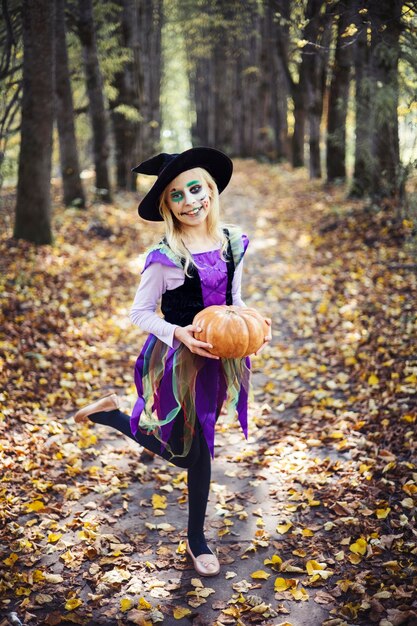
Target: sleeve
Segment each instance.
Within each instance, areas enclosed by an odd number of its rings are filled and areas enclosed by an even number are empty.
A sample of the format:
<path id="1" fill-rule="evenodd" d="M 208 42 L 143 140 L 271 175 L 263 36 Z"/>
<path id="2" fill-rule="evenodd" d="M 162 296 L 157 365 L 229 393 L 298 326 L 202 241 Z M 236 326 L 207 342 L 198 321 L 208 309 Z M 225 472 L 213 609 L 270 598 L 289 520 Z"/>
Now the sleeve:
<path id="1" fill-rule="evenodd" d="M 240 264 L 246 252 L 249 243 L 249 239 L 246 235 L 242 233 L 240 229 L 236 227 L 234 227 L 229 230 L 229 235 L 228 233 L 232 254 L 235 265 L 236 271 Z"/>
<path id="2" fill-rule="evenodd" d="M 177 348 L 179 343 L 174 337 L 174 331 L 177 326 L 166 321 L 159 316 L 156 312 L 157 305 L 162 295 L 165 291 L 167 287 L 167 276 L 172 269 L 177 269 L 154 261 L 153 263 L 146 265 L 142 273 L 141 281 L 137 290 L 129 316 L 132 323 L 138 326 L 143 330 L 153 334 L 159 339 L 171 347 Z"/>
<path id="3" fill-rule="evenodd" d="M 233 305 L 244 307 L 248 306 L 244 302 L 241 297 L 241 287 L 243 268 L 243 259 L 236 268 L 234 274 L 232 284 L 232 297 Z"/>

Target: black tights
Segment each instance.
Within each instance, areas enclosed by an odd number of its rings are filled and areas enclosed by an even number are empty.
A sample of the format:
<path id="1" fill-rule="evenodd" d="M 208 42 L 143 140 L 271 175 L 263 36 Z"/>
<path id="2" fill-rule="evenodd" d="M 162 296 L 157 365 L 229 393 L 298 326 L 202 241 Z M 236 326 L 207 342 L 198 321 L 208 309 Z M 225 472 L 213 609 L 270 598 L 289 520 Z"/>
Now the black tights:
<path id="1" fill-rule="evenodd" d="M 188 470 L 188 494 L 189 512 L 187 536 L 191 550 L 195 556 L 211 552 L 206 543 L 204 533 L 204 522 L 209 492 L 211 473 L 211 462 L 210 453 L 201 426 L 197 420 L 196 428 L 191 447 L 187 455 L 183 457 L 175 457 L 171 458 L 171 454 L 166 450 L 161 448 L 161 443 L 155 436 L 138 432 L 135 438 L 132 433 L 130 427 L 130 416 L 117 409 L 116 410 L 99 412 L 90 415 L 89 419 L 95 423 L 113 427 L 132 439 L 148 450 L 159 455 L 177 466 Z M 181 428 L 181 421 L 177 420 L 173 427 L 174 440 L 176 424 Z M 177 440 L 181 443 L 181 436 Z"/>

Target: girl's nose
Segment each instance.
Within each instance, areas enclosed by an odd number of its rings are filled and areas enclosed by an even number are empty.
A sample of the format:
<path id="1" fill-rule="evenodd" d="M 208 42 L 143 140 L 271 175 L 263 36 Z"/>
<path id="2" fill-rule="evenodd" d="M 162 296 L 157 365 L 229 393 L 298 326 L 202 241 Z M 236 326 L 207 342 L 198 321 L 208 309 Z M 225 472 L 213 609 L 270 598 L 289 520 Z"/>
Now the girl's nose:
<path id="1" fill-rule="evenodd" d="M 195 196 L 189 191 L 191 190 L 186 189 L 185 192 L 185 203 L 188 205 L 193 205 L 197 200 Z"/>

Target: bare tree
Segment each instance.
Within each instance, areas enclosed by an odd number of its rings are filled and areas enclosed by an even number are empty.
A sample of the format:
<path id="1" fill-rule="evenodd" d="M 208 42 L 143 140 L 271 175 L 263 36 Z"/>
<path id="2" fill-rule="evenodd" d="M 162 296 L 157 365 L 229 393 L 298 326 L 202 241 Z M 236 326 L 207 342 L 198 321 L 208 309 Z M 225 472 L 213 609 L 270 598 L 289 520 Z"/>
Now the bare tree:
<path id="1" fill-rule="evenodd" d="M 139 71 L 140 112 L 142 118 L 140 126 L 139 144 L 138 149 L 140 159 L 148 157 L 158 151 L 160 147 L 160 133 L 161 123 L 160 100 L 161 74 L 161 61 L 162 57 L 161 36 L 163 19 L 162 0 L 137 0 L 137 40 L 135 41 L 136 65 Z"/>
<path id="2" fill-rule="evenodd" d="M 92 0 L 79 0 L 78 33 L 82 45 L 86 78 L 86 84 L 89 102 L 89 108 L 93 137 L 93 148 L 96 179 L 96 187 L 102 201 L 111 202 L 110 180 L 108 166 L 109 149 L 108 128 L 103 90 L 103 82 L 98 57 L 95 28 L 93 16 L 93 5 Z"/>
<path id="3" fill-rule="evenodd" d="M 54 71 L 54 56 L 53 52 L 54 32 L 54 4 L 46 0 L 23 0 L 23 43 L 24 47 L 23 66 L 23 95 L 21 117 L 21 137 L 14 236 L 39 244 L 48 244 L 52 242 L 51 219 L 50 184 L 53 117 Z"/>
<path id="4" fill-rule="evenodd" d="M 337 29 L 336 47 L 330 84 L 328 102 L 326 155 L 327 177 L 328 182 L 336 180 L 346 180 L 346 123 L 352 63 L 353 37 L 355 33 L 355 26 L 350 34 L 348 28 L 352 29 L 353 19 L 352 5 L 345 0 L 341 0 L 338 4 L 336 9 Z"/>
<path id="5" fill-rule="evenodd" d="M 369 0 L 369 15 L 371 26 L 371 71 L 373 91 L 373 104 L 371 112 L 372 122 L 372 155 L 374 164 L 371 189 L 373 196 L 394 198 L 401 195 L 400 164 L 398 124 L 398 65 L 400 49 L 399 41 L 401 30 L 401 15 L 403 0 Z"/>
<path id="6" fill-rule="evenodd" d="M 81 183 L 75 130 L 73 101 L 69 71 L 66 41 L 65 12 L 65 0 L 56 0 L 55 4 L 56 10 L 55 35 L 55 82 L 56 104 L 56 115 L 59 139 L 61 171 L 63 184 L 64 202 L 66 206 L 74 205 L 80 208 L 85 208 L 85 197 Z"/>
<path id="7" fill-rule="evenodd" d="M 136 178 L 131 171 L 132 165 L 140 160 L 138 153 L 138 142 L 140 131 L 140 100 L 138 54 L 138 25 L 137 4 L 134 0 L 117 0 L 120 7 L 120 24 L 118 36 L 121 46 L 130 51 L 131 57 L 124 65 L 121 71 L 117 72 L 114 77 L 114 84 L 117 94 L 110 104 L 115 144 L 116 172 L 117 188 L 122 189 L 129 189 L 134 190 L 136 186 Z"/>
<path id="8" fill-rule="evenodd" d="M 19 131 L 20 120 L 19 116 L 22 98 L 22 83 L 20 79 L 20 75 L 22 68 L 21 54 L 22 44 L 22 17 L 21 4 L 17 2 L 10 3 L 6 0 L 2 0 L 1 10 L 3 18 L 0 22 L 0 121 L 0 172 L 4 161 L 8 141 L 11 136 Z M 2 181 L 0 176 L 0 187 Z"/>
<path id="9" fill-rule="evenodd" d="M 320 178 L 322 174 L 320 153 L 321 123 L 325 90 L 328 59 L 331 34 L 331 15 L 329 9 L 330 5 L 325 6 L 324 0 L 309 0 L 306 11 L 306 16 L 309 21 L 305 29 L 305 38 L 308 42 L 303 49 L 303 63 L 305 67 L 304 83 L 305 87 L 309 126 L 309 146 L 310 150 L 309 161 L 310 178 Z"/>
<path id="10" fill-rule="evenodd" d="M 364 6 L 364 0 L 355 0 L 354 13 L 354 23 L 357 29 L 354 41 L 355 98 L 355 154 L 353 178 L 350 195 L 354 197 L 361 197 L 370 191 L 372 172 L 371 135 L 370 113 L 371 107 L 371 82 L 369 66 L 370 54 L 367 38 L 367 12 Z"/>

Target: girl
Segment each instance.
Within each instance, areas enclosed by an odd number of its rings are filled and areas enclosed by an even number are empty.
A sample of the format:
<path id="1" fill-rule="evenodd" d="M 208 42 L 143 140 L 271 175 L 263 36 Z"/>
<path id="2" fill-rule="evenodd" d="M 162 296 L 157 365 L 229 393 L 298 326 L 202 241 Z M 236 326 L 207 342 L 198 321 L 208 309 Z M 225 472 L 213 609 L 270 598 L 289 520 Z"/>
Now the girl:
<path id="1" fill-rule="evenodd" d="M 249 240 L 234 229 L 221 228 L 219 221 L 219 195 L 227 185 L 232 175 L 232 162 L 226 155 L 215 149 L 199 147 L 177 154 L 160 154 L 140 164 L 132 171 L 157 176 L 157 180 L 138 206 L 139 215 L 147 221 L 165 221 L 166 235 L 161 242 L 149 250 L 130 316 L 132 321 L 150 334 L 136 362 L 135 379 L 138 396 L 131 417 L 120 411 L 118 398 L 114 393 L 79 410 L 74 417 L 77 422 L 90 418 L 93 422 L 112 426 L 133 439 L 150 451 L 188 470 L 188 491 L 189 513 L 186 548 L 198 573 L 204 576 L 215 576 L 220 570 L 218 559 L 207 545 L 204 533 L 204 522 L 210 486 L 211 459 L 214 455 L 214 430 L 216 421 L 225 402 L 229 412 L 237 413 L 243 432 L 247 438 L 247 403 L 249 379 L 249 359 L 220 359 L 209 352 L 211 345 L 195 339 L 193 333 L 201 330 L 192 323 L 195 314 L 207 306 L 217 304 L 245 306 L 240 297 L 243 257 Z M 155 312 L 159 300 L 164 318 Z M 270 334 L 265 339 L 265 344 L 271 339 Z"/>

